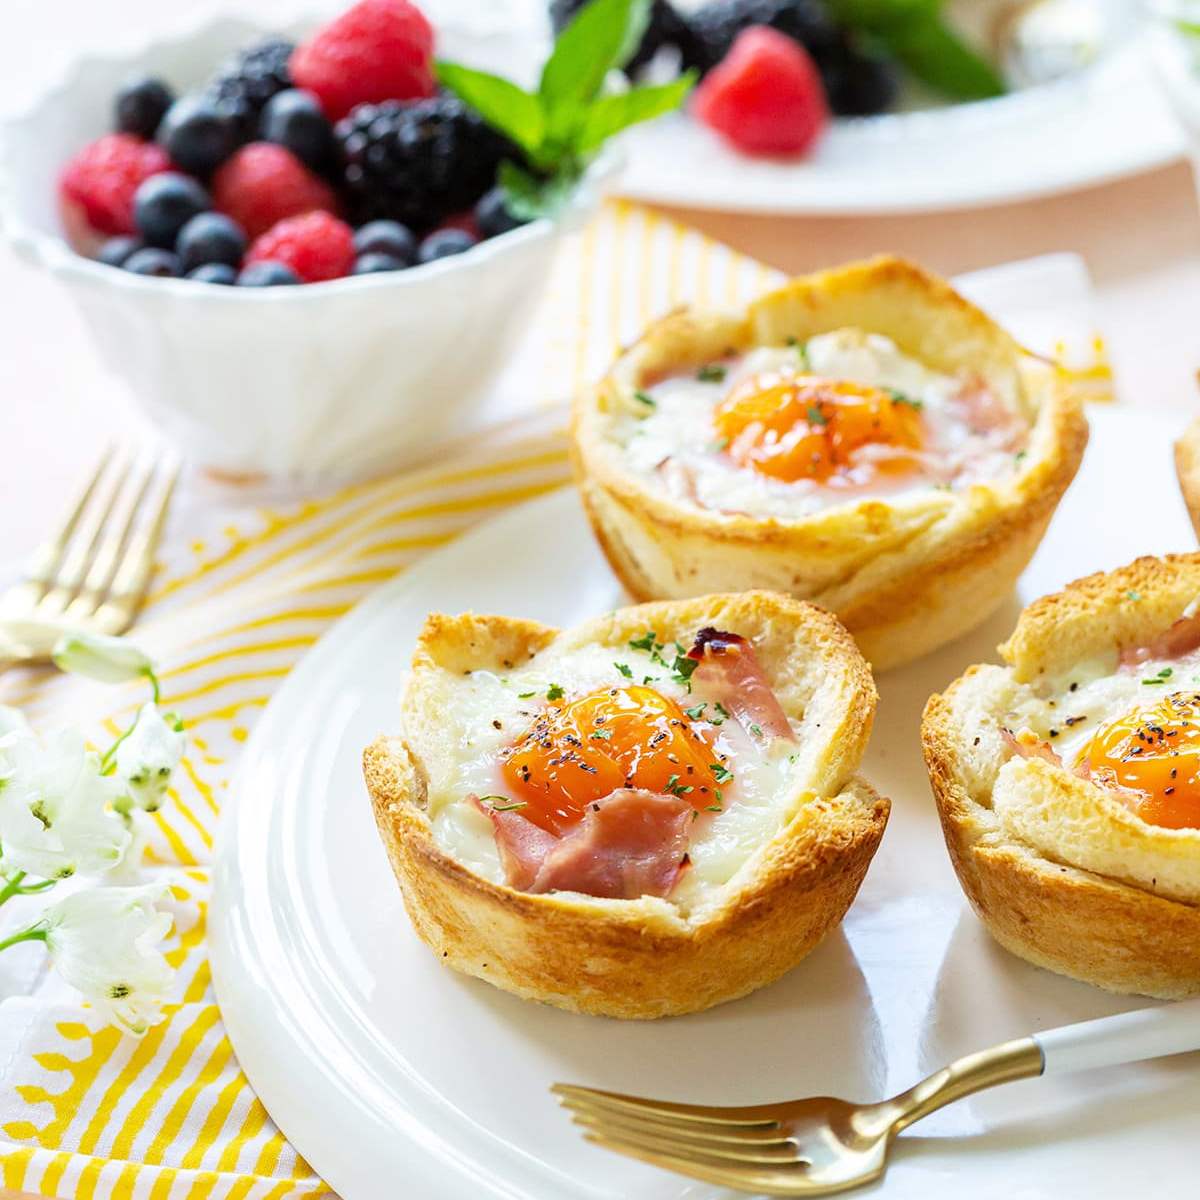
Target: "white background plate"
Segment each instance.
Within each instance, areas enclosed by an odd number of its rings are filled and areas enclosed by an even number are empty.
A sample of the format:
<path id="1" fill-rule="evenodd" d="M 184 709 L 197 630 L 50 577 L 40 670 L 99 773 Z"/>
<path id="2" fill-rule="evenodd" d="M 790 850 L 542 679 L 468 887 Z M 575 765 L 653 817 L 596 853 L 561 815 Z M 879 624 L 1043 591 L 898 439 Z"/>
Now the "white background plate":
<path id="1" fill-rule="evenodd" d="M 210 936 L 216 990 L 239 1061 L 274 1119 L 316 1171 L 348 1200 L 517 1200 L 709 1200 L 722 1192 L 608 1154 L 584 1143 L 546 1090 L 554 1079 L 707 1103 L 745 1103 L 825 1092 L 866 1100 L 902 1088 L 955 1055 L 1007 1038 L 1140 1005 L 1032 968 L 994 947 L 965 905 L 948 863 L 920 759 L 917 734 L 922 702 L 972 662 L 990 657 L 1023 603 L 1087 571 L 1116 566 L 1142 553 L 1195 549 L 1169 459 L 1173 425 L 1142 413 L 1097 410 L 1086 462 L 1012 602 L 975 634 L 920 662 L 880 678 L 881 705 L 864 771 L 894 803 L 892 825 L 845 926 L 786 978 L 746 999 L 691 1017 L 635 1024 L 575 1016 L 519 1000 L 443 968 L 412 933 L 375 830 L 358 768 L 362 746 L 394 725 L 397 693 L 418 627 L 429 609 L 493 611 L 570 625 L 620 602 L 619 590 L 596 549 L 571 491 L 556 493 L 505 515 L 426 559 L 343 619 L 284 683 L 249 743 L 220 838 Z M 1065 1078 L 1014 1084 L 944 1110 L 901 1139 L 882 1191 L 890 1198 L 1013 1200 L 1056 1195 L 1126 1200 L 1150 1183 L 1165 1200 L 1194 1194 L 1195 1114 L 1200 1108 L 1200 1074 L 1195 1056 Z"/>
<path id="2" fill-rule="evenodd" d="M 635 130 L 622 141 L 630 158 L 617 190 L 636 199 L 695 208 L 786 214 L 875 214 L 931 211 L 1004 203 L 1080 188 L 1159 166 L 1183 154 L 1183 138 L 1152 73 L 1144 38 L 1138 37 L 1091 69 L 1058 83 L 984 102 L 835 122 L 811 156 L 796 162 L 753 159 L 734 152 L 703 124 L 680 114 Z"/>

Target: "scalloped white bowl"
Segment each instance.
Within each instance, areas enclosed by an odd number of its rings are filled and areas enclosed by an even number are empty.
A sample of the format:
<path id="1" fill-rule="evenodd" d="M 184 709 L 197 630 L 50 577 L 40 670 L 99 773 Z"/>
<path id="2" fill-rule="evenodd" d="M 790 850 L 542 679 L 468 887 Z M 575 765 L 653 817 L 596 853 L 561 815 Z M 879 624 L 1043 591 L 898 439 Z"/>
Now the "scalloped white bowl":
<path id="1" fill-rule="evenodd" d="M 70 249 L 60 223 L 55 181 L 69 154 L 107 130 L 113 94 L 126 75 L 151 69 L 182 90 L 203 80 L 228 53 L 271 31 L 241 20 L 222 19 L 123 56 L 83 59 L 51 90 L 0 133 L 0 222 L 18 253 L 54 273 L 84 313 L 101 356 L 154 418 L 198 464 L 232 475 L 265 474 L 300 481 L 361 476 L 424 458 L 431 447 L 468 427 L 487 395 L 488 385 L 526 329 L 562 234 L 594 209 L 601 185 L 614 169 L 611 158 L 594 163 L 567 212 L 487 241 L 465 254 L 409 270 L 288 288 L 240 289 L 133 275 L 87 259 Z M 522 75 L 535 48 L 526 37 L 442 26 L 438 29 L 439 53 Z"/>

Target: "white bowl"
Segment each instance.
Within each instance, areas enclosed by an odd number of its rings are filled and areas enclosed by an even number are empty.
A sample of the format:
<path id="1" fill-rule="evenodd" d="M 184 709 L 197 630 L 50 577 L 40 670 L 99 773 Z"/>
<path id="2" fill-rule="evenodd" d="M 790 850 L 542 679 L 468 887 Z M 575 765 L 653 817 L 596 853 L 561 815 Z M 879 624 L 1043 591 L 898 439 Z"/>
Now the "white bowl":
<path id="1" fill-rule="evenodd" d="M 600 185 L 614 167 L 610 159 L 595 163 L 567 212 L 555 220 L 539 220 L 457 256 L 408 270 L 287 288 L 242 289 L 139 276 L 102 265 L 74 252 L 63 237 L 55 184 L 62 165 L 75 150 L 107 130 L 113 94 L 125 77 L 141 69 L 161 75 L 181 91 L 204 80 L 225 56 L 270 31 L 240 20 L 223 19 L 124 56 L 86 58 L 24 115 L 5 125 L 0 153 L 0 222 L 21 255 L 48 268 L 62 281 L 84 313 L 105 364 L 126 381 L 138 400 L 197 463 L 233 475 L 266 473 L 298 480 L 359 476 L 424 458 L 431 446 L 468 426 L 486 397 L 487 385 L 525 330 L 563 232 L 594 208 Z M 476 64 L 498 63 L 528 75 L 529 38 L 439 25 L 439 53 Z"/>

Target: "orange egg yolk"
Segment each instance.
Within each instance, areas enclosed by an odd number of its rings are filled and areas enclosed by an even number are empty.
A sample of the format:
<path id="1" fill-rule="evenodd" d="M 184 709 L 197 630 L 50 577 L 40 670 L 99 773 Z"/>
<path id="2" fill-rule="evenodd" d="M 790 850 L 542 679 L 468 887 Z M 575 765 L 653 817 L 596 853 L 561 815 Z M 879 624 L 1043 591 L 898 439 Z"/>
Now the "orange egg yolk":
<path id="1" fill-rule="evenodd" d="M 1136 709 L 1102 726 L 1079 757 L 1079 764 L 1096 783 L 1123 788 L 1122 798 L 1147 823 L 1172 828 L 1200 828 L 1200 694 L 1177 692 L 1150 706 Z"/>
<path id="2" fill-rule="evenodd" d="M 918 462 L 914 453 L 922 445 L 922 426 L 918 406 L 901 395 L 862 384 L 780 372 L 766 372 L 749 377 L 733 387 L 715 411 L 714 419 L 718 438 L 736 463 L 782 481 L 814 480 L 822 483 L 855 467 L 869 465 L 873 473 L 900 474 L 914 470 Z M 868 445 L 884 450 L 868 458 L 859 454 Z"/>
<path id="3" fill-rule="evenodd" d="M 579 822 L 587 805 L 625 786 L 681 796 L 700 812 L 721 803 L 717 791 L 733 782 L 711 742 L 708 728 L 690 719 L 674 701 L 643 685 L 597 691 L 567 704 L 548 706 L 521 740 L 505 752 L 501 768 L 509 796 L 524 803 L 520 814 L 549 832 L 561 834 Z"/>

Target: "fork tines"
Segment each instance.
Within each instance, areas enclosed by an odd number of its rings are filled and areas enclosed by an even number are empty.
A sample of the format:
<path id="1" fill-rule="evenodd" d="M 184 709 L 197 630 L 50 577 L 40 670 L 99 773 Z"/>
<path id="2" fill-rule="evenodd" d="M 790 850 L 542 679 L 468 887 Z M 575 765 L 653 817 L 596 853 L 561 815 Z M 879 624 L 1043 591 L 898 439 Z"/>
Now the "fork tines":
<path id="1" fill-rule="evenodd" d="M 81 626 L 100 632 L 117 634 L 129 627 L 139 607 L 149 579 L 179 471 L 179 463 L 161 455 L 150 456 L 133 451 L 116 451 L 111 447 L 104 452 L 96 468 L 72 502 L 60 526 L 35 552 L 23 580 L 0 598 L 0 617 Z"/>

